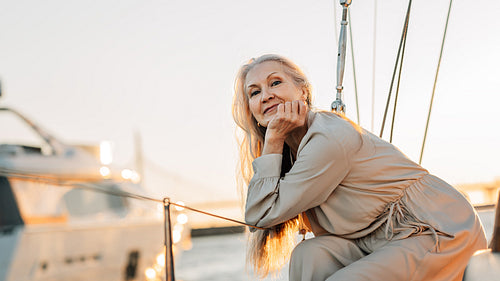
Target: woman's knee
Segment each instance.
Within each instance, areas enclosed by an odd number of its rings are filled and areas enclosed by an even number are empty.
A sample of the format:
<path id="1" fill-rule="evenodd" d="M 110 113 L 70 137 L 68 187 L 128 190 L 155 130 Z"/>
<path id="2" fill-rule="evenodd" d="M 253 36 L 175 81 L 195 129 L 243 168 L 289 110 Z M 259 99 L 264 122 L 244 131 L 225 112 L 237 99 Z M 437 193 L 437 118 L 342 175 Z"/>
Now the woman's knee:
<path id="1" fill-rule="evenodd" d="M 345 266 L 339 261 L 332 250 L 327 247 L 320 241 L 316 238 L 303 241 L 296 246 L 292 253 L 290 261 L 290 280 L 324 280 L 338 270 Z"/>

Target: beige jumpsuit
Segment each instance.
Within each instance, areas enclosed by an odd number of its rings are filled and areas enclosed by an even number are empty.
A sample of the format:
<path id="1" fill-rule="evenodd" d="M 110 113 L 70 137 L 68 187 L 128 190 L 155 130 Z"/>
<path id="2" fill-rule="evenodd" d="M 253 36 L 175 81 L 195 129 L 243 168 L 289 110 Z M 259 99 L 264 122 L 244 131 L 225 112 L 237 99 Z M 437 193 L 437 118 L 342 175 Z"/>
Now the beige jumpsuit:
<path id="1" fill-rule="evenodd" d="M 289 281 L 346 280 L 461 280 L 464 269 L 471 255 L 477 250 L 487 247 L 483 228 L 472 206 L 457 190 L 410 160 L 391 144 L 366 131 L 358 129 L 342 118 L 332 113 L 311 111 L 308 116 L 308 130 L 299 146 L 296 159 L 291 169 L 285 176 L 280 178 L 282 155 L 272 154 L 261 156 L 253 161 L 254 176 L 248 188 L 245 218 L 247 223 L 263 227 L 269 227 L 290 219 L 303 212 L 307 214 L 315 237 L 302 242 L 294 249 L 290 262 Z"/>

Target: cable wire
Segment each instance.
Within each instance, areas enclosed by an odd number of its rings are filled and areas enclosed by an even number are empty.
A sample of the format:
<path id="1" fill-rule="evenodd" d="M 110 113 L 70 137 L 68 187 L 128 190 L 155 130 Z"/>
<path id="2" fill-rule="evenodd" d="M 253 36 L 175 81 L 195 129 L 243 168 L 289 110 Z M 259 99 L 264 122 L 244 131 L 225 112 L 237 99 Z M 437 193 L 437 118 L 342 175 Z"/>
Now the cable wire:
<path id="1" fill-rule="evenodd" d="M 396 73 L 403 45 L 403 42 L 407 34 L 408 25 L 410 12 L 411 8 L 412 0 L 409 0 L 404 26 L 399 46 L 395 64 L 389 91 L 385 109 L 382 123 L 381 128 L 380 135 L 378 136 L 382 137 L 383 135 L 385 124 L 392 92 L 392 90 Z"/>
<path id="2" fill-rule="evenodd" d="M 404 58 L 405 49 L 407 36 L 405 36 L 403 42 L 402 52 L 401 57 L 399 68 L 399 72 L 398 77 L 395 96 L 393 111 L 390 134 L 390 141 L 392 144 L 393 136 L 394 124 L 395 122 L 396 112 L 398 101 L 399 92 L 401 79 L 402 70 Z"/>
<path id="3" fill-rule="evenodd" d="M 376 82 L 375 78 L 376 74 L 376 34 L 377 12 L 377 0 L 374 0 L 374 12 L 373 33 L 373 52 L 372 57 L 373 55 L 372 70 L 372 97 L 371 118 L 371 132 L 374 132 L 374 123 L 375 101 L 375 86 Z"/>
<path id="4" fill-rule="evenodd" d="M 422 162 L 423 154 L 426 141 L 431 113 L 435 94 L 435 90 L 437 82 L 440 66 L 444 47 L 446 35 L 448 27 L 450 13 L 452 5 L 453 0 L 450 0 L 447 16 L 441 47 L 436 71 L 430 103 L 428 113 L 423 140 L 419 159 L 419 164 L 423 163 Z"/>
<path id="5" fill-rule="evenodd" d="M 63 187 L 76 188 L 80 188 L 116 196 L 155 202 L 164 204 L 164 200 L 120 190 L 110 190 L 101 188 L 99 185 L 91 182 L 80 182 L 65 180 L 55 177 L 43 176 L 32 173 L 21 172 L 8 169 L 0 168 L 0 176 L 19 179 L 28 180 L 52 184 Z M 169 204 L 195 212 L 243 225 L 253 228 L 265 230 L 265 228 L 260 227 L 245 223 L 231 218 L 225 217 L 180 204 L 169 202 Z"/>
<path id="6" fill-rule="evenodd" d="M 352 22 L 350 12 L 350 10 L 348 10 L 349 27 L 350 41 L 351 56 L 352 62 L 353 76 L 354 84 L 355 96 L 356 106 L 357 120 L 357 124 L 360 125 L 360 115 L 358 98 L 357 81 L 356 77 L 355 60 L 353 43 L 352 30 Z"/>

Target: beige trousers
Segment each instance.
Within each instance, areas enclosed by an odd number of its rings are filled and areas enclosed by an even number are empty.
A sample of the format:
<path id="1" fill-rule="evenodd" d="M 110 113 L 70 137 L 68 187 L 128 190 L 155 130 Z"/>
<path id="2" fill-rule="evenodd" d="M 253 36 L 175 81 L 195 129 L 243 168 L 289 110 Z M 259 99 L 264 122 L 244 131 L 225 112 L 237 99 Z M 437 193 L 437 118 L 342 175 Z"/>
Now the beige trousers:
<path id="1" fill-rule="evenodd" d="M 431 235 L 420 235 L 398 240 L 389 241 L 371 236 L 365 239 L 350 240 L 331 235 L 323 235 L 299 243 L 292 253 L 289 270 L 289 281 L 330 281 L 347 280 L 351 281 L 366 280 L 396 281 L 413 280 L 431 280 L 454 281 L 462 280 L 463 272 L 471 255 L 476 250 L 469 246 L 479 243 L 473 239 L 466 241 L 455 241 L 451 238 L 440 236 L 440 246 L 439 251 L 435 247 L 435 238 Z M 442 243 L 445 239 L 451 239 L 446 243 Z M 478 241 L 484 238 L 478 236 Z M 443 244 L 447 245 L 444 249 Z"/>

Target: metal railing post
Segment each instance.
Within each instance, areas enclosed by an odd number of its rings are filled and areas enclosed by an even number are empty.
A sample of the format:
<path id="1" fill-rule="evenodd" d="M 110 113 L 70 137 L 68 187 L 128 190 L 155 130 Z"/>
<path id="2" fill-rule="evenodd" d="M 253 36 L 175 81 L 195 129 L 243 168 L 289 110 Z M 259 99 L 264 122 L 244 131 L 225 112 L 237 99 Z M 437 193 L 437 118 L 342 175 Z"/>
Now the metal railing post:
<path id="1" fill-rule="evenodd" d="M 175 281 L 174 266 L 172 235 L 172 232 L 170 216 L 170 198 L 163 198 L 164 208 L 164 223 L 165 237 L 164 241 L 165 249 L 165 267 L 166 281 Z"/>
<path id="2" fill-rule="evenodd" d="M 500 251 L 500 191 L 499 194 L 498 203 L 496 204 L 496 208 L 494 226 L 493 231 L 492 238 L 490 242 L 489 248 L 491 248 L 492 252 L 499 253 Z"/>

